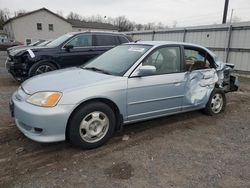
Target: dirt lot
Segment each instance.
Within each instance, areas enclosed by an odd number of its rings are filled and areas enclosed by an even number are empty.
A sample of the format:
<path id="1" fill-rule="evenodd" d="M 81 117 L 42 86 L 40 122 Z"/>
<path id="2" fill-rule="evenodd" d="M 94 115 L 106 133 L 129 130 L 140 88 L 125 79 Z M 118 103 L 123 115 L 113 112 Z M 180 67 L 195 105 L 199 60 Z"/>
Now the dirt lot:
<path id="1" fill-rule="evenodd" d="M 8 105 L 9 99 L 12 93 L 18 86 L 7 73 L 4 68 L 5 57 L 0 55 L 0 162 L 0 187 L 120 187 L 210 187 L 250 187 L 250 79 L 242 79 L 240 92 L 232 93 L 227 95 L 228 104 L 225 112 L 215 117 L 206 116 L 199 111 L 172 116 L 126 126 L 123 133 L 114 137 L 103 147 L 87 151 L 72 147 L 67 142 L 48 144 L 42 144 L 34 142 L 24 137 L 17 129 L 9 114 Z M 122 140 L 124 134 L 130 136 L 126 142 Z"/>

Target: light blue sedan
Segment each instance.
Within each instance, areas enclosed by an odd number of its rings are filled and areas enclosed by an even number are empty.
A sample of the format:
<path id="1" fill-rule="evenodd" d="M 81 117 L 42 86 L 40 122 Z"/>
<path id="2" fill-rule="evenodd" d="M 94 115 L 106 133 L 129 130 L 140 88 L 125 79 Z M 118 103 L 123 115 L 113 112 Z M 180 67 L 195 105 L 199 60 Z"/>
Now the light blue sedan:
<path id="1" fill-rule="evenodd" d="M 202 109 L 209 115 L 214 115 L 224 111 L 226 104 L 225 92 L 238 90 L 237 77 L 232 76 L 233 65 L 220 62 L 214 53 L 203 47 L 194 44 L 158 41 L 151 42 L 137 42 L 124 44 L 114 48 L 88 63 L 84 66 L 66 69 L 43 74 L 25 81 L 13 95 L 9 104 L 17 126 L 28 138 L 40 142 L 53 142 L 66 140 L 75 145 L 85 148 L 94 148 L 104 144 L 112 136 L 115 131 L 120 130 L 124 124 L 195 110 Z"/>

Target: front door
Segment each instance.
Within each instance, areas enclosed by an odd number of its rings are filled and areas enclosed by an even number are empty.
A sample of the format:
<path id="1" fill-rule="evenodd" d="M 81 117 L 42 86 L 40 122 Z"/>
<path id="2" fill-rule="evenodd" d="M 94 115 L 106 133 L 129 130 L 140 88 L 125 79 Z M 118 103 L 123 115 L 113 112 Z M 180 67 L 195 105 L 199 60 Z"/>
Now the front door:
<path id="1" fill-rule="evenodd" d="M 67 45 L 71 45 L 74 47 L 73 48 L 68 50 L 64 47 L 63 49 L 62 47 L 62 52 L 60 53 L 59 58 L 60 64 L 64 67 L 79 66 L 84 64 L 91 59 L 97 56 L 99 54 L 98 53 L 95 49 L 92 44 L 92 35 L 90 34 L 83 34 L 75 37 L 66 44 L 65 46 Z"/>
<path id="2" fill-rule="evenodd" d="M 181 71 L 182 60 L 179 46 L 171 46 L 167 47 L 162 47 L 155 50 L 148 56 L 142 62 L 141 66 L 147 65 L 156 66 L 156 71 L 154 75 L 141 77 L 129 77 L 128 82 L 127 101 L 128 121 L 132 121 L 165 115 L 175 113 L 181 111 L 183 96 L 184 98 L 185 77 L 185 73 Z"/>
<path id="3" fill-rule="evenodd" d="M 213 59 L 207 52 L 202 49 L 195 47 L 188 46 L 184 46 L 185 63 L 186 79 L 185 94 L 183 102 L 183 108 L 182 106 L 183 111 L 187 111 L 191 110 L 204 108 L 208 101 L 211 93 L 213 90 L 218 80 L 218 78 L 213 60 Z"/>

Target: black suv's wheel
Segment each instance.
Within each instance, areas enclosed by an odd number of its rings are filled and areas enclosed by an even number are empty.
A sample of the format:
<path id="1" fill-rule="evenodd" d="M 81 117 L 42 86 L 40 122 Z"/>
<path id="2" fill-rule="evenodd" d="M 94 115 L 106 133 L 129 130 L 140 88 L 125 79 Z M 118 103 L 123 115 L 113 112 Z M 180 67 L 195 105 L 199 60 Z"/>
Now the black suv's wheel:
<path id="1" fill-rule="evenodd" d="M 219 114 L 219 113 L 224 111 L 226 106 L 226 98 L 225 94 L 223 90 L 219 89 L 217 89 L 217 88 L 213 90 L 211 94 L 208 102 L 204 110 L 205 113 L 212 116 L 213 115 Z"/>
<path id="2" fill-rule="evenodd" d="M 70 143 L 71 143 L 85 149 L 90 149 L 98 147 L 102 145 L 108 141 L 114 133 L 116 120 L 115 115 L 112 109 L 107 105 L 103 103 L 99 102 L 92 102 L 82 106 L 74 113 L 70 119 L 67 131 L 68 136 Z"/>
<path id="3" fill-rule="evenodd" d="M 57 69 L 55 65 L 49 62 L 45 61 L 40 61 L 38 62 L 31 66 L 33 67 L 30 68 L 29 75 L 29 76 L 33 76 L 41 74 L 47 72 L 52 71 Z"/>

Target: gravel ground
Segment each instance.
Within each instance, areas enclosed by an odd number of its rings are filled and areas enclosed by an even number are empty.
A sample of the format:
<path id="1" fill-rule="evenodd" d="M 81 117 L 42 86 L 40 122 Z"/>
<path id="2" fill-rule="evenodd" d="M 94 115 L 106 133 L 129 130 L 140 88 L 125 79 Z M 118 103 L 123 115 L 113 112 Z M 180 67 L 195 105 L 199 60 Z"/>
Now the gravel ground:
<path id="1" fill-rule="evenodd" d="M 49 144 L 42 144 L 34 142 L 26 138 L 17 130 L 8 110 L 8 102 L 12 93 L 18 86 L 4 69 L 5 54 L 0 51 L 0 167 L 0 187 L 117 187 L 209 187 L 240 187 L 250 187 L 250 79 L 241 79 L 241 88 L 238 92 L 227 94 L 227 104 L 226 111 L 218 116 L 212 117 L 207 116 L 198 111 L 167 117 L 126 126 L 122 134 L 117 134 L 103 147 L 91 150 L 82 150 L 73 147 L 65 142 Z"/>

